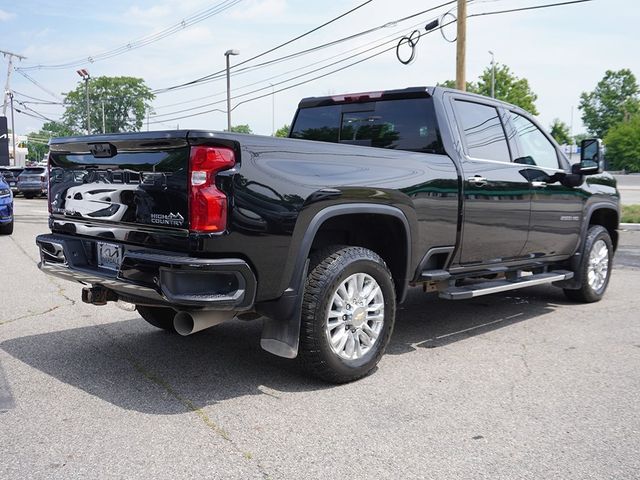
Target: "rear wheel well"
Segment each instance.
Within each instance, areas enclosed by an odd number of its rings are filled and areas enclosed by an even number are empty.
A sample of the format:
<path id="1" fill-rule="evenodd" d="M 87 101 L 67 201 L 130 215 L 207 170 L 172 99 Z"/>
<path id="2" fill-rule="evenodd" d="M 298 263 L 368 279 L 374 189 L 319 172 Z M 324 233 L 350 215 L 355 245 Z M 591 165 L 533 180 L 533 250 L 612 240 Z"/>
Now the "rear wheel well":
<path id="1" fill-rule="evenodd" d="M 618 223 L 618 215 L 615 210 L 608 208 L 601 208 L 592 212 L 589 222 L 589 226 L 596 225 L 600 225 L 606 228 L 612 241 L 614 252 L 617 248 L 618 242 L 618 235 L 617 231 Z"/>
<path id="2" fill-rule="evenodd" d="M 406 286 L 407 272 L 407 258 L 409 254 L 407 246 L 407 233 L 401 220 L 390 215 L 361 213 L 340 215 L 328 219 L 321 225 L 314 238 L 311 248 L 310 255 L 323 248 L 333 245 L 343 245 L 364 247 L 375 252 L 384 260 L 392 274 L 396 289 L 397 298 L 401 299 Z"/>

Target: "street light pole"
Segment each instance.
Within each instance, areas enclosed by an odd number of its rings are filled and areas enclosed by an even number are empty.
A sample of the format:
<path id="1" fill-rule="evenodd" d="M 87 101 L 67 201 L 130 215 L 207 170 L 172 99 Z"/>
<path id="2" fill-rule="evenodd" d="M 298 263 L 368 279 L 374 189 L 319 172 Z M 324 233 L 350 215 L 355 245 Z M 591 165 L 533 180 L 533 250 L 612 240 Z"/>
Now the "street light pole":
<path id="1" fill-rule="evenodd" d="M 83 79 L 85 83 L 86 101 L 86 112 L 87 134 L 89 135 L 91 134 L 90 113 L 89 90 L 89 81 L 90 77 L 89 72 L 85 69 L 77 70 L 78 75 Z"/>
<path id="2" fill-rule="evenodd" d="M 495 99 L 495 60 L 493 51 L 489 51 L 488 53 L 490 54 L 492 58 L 491 63 L 492 68 L 491 85 L 491 97 Z"/>
<path id="3" fill-rule="evenodd" d="M 230 55 L 239 55 L 240 51 L 232 49 L 228 50 L 224 53 L 226 60 L 226 70 L 227 92 L 227 131 L 231 132 L 231 105 L 230 82 Z"/>

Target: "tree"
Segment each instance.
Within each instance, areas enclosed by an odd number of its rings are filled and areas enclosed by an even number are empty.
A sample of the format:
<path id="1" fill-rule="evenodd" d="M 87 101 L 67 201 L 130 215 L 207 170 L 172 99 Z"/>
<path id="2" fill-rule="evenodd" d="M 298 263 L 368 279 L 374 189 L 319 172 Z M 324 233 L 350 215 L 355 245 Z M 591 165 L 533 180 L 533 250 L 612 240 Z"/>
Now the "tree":
<path id="1" fill-rule="evenodd" d="M 623 121 L 628 120 L 635 114 L 640 112 L 639 86 L 633 73 L 628 69 L 622 69 L 618 71 L 607 70 L 603 78 L 592 92 L 583 92 L 580 97 L 580 103 L 579 107 L 582 111 L 582 119 L 590 134 L 603 139 L 611 127 Z"/>
<path id="2" fill-rule="evenodd" d="M 640 172 L 640 114 L 626 121 L 616 124 L 609 129 L 604 141 L 606 148 L 606 158 L 615 169 L 623 169 L 629 172 Z"/>
<path id="3" fill-rule="evenodd" d="M 550 127 L 550 132 L 556 141 L 561 145 L 569 145 L 573 143 L 573 140 L 570 135 L 570 130 L 568 125 L 560 120 L 556 118 L 553 122 Z"/>
<path id="4" fill-rule="evenodd" d="M 289 124 L 285 124 L 275 132 L 275 137 L 288 137 L 290 132 L 290 126 Z"/>
<path id="5" fill-rule="evenodd" d="M 534 115 L 538 114 L 535 103 L 538 97 L 532 90 L 527 79 L 518 77 L 512 73 L 508 66 L 500 64 L 496 64 L 495 77 L 495 98 L 518 106 Z M 482 73 L 479 77 L 477 82 L 467 82 L 467 91 L 478 94 L 487 96 L 491 96 L 492 76 L 492 68 L 490 64 Z M 451 88 L 455 88 L 455 81 L 448 80 L 439 85 Z"/>
<path id="6" fill-rule="evenodd" d="M 48 151 L 48 143 L 51 138 L 56 137 L 63 137 L 75 135 L 79 133 L 73 130 L 65 124 L 58 122 L 46 122 L 38 132 L 32 132 L 27 135 L 27 147 L 28 151 L 27 158 L 33 161 L 38 161 L 42 160 Z"/>
<path id="7" fill-rule="evenodd" d="M 239 125 L 231 126 L 230 132 L 237 133 L 252 134 L 252 130 L 248 124 L 243 124 Z"/>
<path id="8" fill-rule="evenodd" d="M 103 108 L 104 112 L 105 133 L 114 133 L 132 131 L 138 131 L 142 128 L 146 113 L 154 96 L 146 85 L 143 79 L 131 77 L 109 77 L 103 76 L 89 80 L 89 94 L 91 133 L 103 133 Z M 65 99 L 65 112 L 63 116 L 64 123 L 74 130 L 86 132 L 86 95 L 84 82 L 80 82 L 74 91 L 68 93 Z"/>

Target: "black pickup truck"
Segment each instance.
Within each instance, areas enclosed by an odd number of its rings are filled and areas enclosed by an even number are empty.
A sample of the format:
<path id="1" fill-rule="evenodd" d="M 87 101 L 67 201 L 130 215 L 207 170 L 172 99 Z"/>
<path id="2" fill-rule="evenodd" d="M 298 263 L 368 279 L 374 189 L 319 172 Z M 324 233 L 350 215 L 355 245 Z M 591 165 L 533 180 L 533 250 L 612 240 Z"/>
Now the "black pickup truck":
<path id="1" fill-rule="evenodd" d="M 554 141 L 528 113 L 512 105 L 451 89 L 419 88 L 305 99 L 299 105 L 288 139 L 197 130 L 167 131 L 52 139 L 50 146 L 49 225 L 52 233 L 37 236 L 43 272 L 83 283 L 83 301 L 100 306 L 113 301 L 136 307 L 142 317 L 156 327 L 186 335 L 233 318 L 263 320 L 262 348 L 289 359 L 298 356 L 309 372 L 328 381 L 345 382 L 365 376 L 380 360 L 392 334 L 397 304 L 403 301 L 409 287 L 418 285 L 451 301 L 551 282 L 563 289 L 569 299 L 582 302 L 599 301 L 607 288 L 618 237 L 619 197 L 613 177 L 601 172 L 598 142 L 585 141 L 580 163 L 572 165 Z"/>

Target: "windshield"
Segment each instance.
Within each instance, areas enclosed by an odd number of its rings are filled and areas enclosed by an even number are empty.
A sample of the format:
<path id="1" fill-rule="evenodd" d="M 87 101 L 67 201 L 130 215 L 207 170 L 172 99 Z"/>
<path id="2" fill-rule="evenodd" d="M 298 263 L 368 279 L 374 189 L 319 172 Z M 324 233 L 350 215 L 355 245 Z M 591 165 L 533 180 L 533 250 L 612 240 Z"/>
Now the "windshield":
<path id="1" fill-rule="evenodd" d="M 41 167 L 38 167 L 34 168 L 27 168 L 21 173 L 26 174 L 41 174 L 45 173 L 45 168 Z"/>

